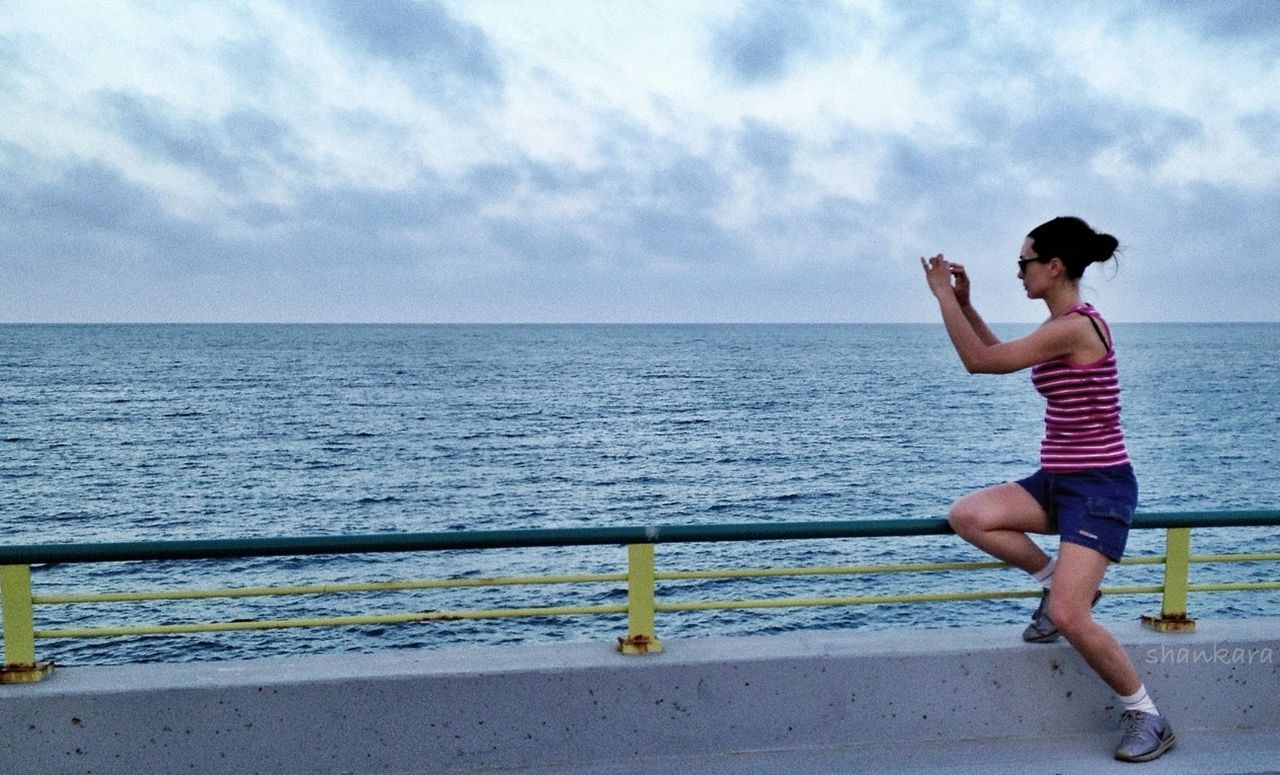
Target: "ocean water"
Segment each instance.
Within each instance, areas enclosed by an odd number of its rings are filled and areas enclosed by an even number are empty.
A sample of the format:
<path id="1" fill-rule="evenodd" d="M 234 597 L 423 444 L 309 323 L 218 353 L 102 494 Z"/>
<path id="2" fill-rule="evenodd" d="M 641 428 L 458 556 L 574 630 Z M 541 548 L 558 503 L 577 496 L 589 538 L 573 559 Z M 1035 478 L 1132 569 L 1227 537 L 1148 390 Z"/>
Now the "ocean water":
<path id="1" fill-rule="evenodd" d="M 1023 476 L 1035 468 L 1043 405 L 1026 375 L 966 375 L 940 325 L 129 326 L 7 325 L 0 327 L 0 499 L 5 544 L 557 527 L 941 517 L 953 499 L 975 487 Z M 1117 324 L 1126 434 L 1141 484 L 1141 511 L 1277 508 L 1280 477 L 1274 458 L 1280 431 L 1280 324 Z M 133 589 L 620 570 L 626 554 L 621 547 L 103 565 L 62 565 L 36 569 L 37 591 Z M 622 617 L 549 618 L 188 636 L 41 641 L 39 652 L 64 664 L 219 658 L 553 640 L 612 639 L 626 630 Z M 299 616 L 622 601 L 622 587 L 528 588 L 37 609 L 38 625 Z M 1033 602 L 1017 601 L 659 615 L 660 636 L 725 635 L 817 628 L 939 627 L 1023 621 Z M 658 546 L 660 569 L 984 559 L 953 536 L 928 538 Z M 837 595 L 1021 585 L 1025 580 L 1004 571 L 958 578 L 945 574 L 669 584 L 662 590 L 674 599 Z M 1193 595 L 1190 612 L 1199 617 L 1280 614 L 1277 593 Z M 1275 529 L 1197 530 L 1196 551 L 1277 551 Z M 1158 609 L 1156 596 L 1104 598 L 1098 615 L 1120 621 Z M 1274 564 L 1197 567 L 1196 580 L 1275 578 Z M 1130 553 L 1160 553 L 1163 539 L 1158 531 L 1134 531 Z M 1119 567 L 1106 583 L 1155 583 L 1148 567 Z M 1026 326 L 997 326 L 1001 336 L 1020 336 Z"/>

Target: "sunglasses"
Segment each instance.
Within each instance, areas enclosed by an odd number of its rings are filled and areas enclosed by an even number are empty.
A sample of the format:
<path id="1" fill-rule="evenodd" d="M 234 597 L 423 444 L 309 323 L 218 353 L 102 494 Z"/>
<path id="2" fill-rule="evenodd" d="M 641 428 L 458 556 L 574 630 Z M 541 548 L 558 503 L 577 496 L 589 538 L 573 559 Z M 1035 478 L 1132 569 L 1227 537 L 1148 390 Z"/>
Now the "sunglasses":
<path id="1" fill-rule="evenodd" d="M 1028 264 L 1035 262 L 1042 263 L 1046 263 L 1052 260 L 1052 257 L 1044 257 L 1026 258 L 1019 256 L 1017 263 L 1020 272 L 1024 272 Z"/>

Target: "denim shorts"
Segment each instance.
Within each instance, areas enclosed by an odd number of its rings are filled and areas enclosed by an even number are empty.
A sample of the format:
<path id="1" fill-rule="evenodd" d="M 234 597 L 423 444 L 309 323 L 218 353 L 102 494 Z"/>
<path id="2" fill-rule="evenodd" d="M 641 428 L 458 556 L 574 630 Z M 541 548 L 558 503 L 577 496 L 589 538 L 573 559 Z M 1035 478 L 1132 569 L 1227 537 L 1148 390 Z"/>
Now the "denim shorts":
<path id="1" fill-rule="evenodd" d="M 1130 464 L 1065 473 L 1046 472 L 1042 469 L 1017 483 L 1032 495 L 1048 515 L 1050 530 L 1056 530 L 1061 540 L 1078 544 L 1095 550 L 1114 561 L 1119 561 L 1123 554 L 1137 501 L 1138 490 L 1136 478 Z"/>

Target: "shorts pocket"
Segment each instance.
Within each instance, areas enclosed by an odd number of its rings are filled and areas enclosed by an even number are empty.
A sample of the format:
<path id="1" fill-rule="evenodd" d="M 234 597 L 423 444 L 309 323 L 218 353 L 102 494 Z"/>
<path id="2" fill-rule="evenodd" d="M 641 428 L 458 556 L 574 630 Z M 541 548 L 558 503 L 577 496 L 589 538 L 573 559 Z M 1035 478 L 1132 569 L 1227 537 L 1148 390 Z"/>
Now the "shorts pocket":
<path id="1" fill-rule="evenodd" d="M 1127 526 L 1131 525 L 1133 515 L 1135 510 L 1134 505 L 1128 498 L 1101 496 L 1088 497 L 1086 504 L 1086 511 L 1092 517 L 1117 521 Z"/>

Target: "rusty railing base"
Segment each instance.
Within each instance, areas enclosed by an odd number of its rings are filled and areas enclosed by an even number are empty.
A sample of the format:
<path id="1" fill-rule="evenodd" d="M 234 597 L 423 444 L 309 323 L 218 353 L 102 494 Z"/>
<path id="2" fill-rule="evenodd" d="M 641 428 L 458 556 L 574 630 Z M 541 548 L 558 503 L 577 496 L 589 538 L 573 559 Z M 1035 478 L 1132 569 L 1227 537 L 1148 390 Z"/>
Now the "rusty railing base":
<path id="1" fill-rule="evenodd" d="M 43 660 L 31 665 L 6 665 L 0 669 L 0 684 L 34 683 L 42 680 L 51 674 L 54 669 L 54 663 L 49 660 Z"/>
<path id="2" fill-rule="evenodd" d="M 1160 632 L 1190 632 L 1195 630 L 1196 621 L 1182 614 L 1174 615 L 1142 615 L 1141 622 L 1143 627 Z"/>
<path id="3" fill-rule="evenodd" d="M 617 650 L 624 654 L 646 654 L 661 653 L 663 649 L 662 641 L 656 637 L 641 635 L 618 638 Z"/>

